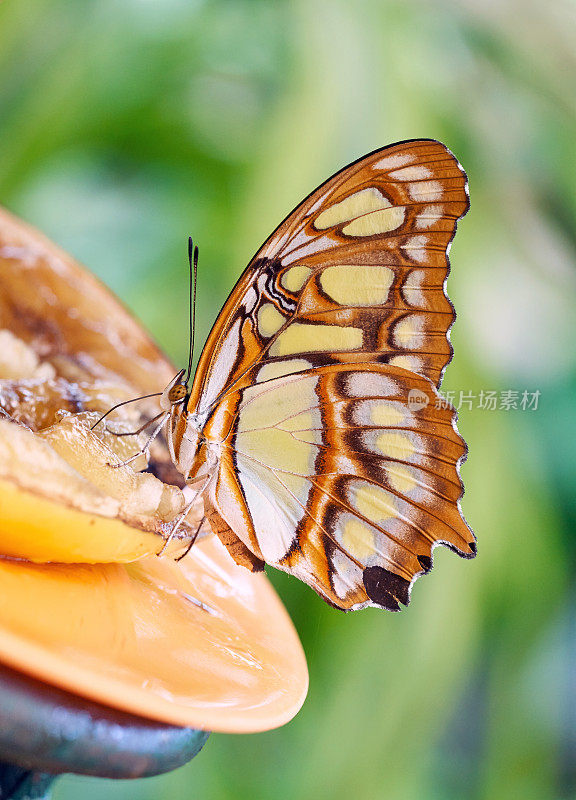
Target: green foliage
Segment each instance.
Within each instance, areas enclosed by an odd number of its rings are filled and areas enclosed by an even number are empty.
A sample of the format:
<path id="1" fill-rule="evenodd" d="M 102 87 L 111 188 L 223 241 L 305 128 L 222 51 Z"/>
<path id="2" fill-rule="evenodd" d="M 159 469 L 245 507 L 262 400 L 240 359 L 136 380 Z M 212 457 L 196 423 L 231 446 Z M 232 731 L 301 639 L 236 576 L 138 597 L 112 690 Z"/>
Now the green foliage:
<path id="1" fill-rule="evenodd" d="M 460 428 L 470 446 L 463 510 L 479 538 L 479 558 L 469 563 L 437 550 L 435 572 L 415 585 L 411 607 L 397 616 L 371 611 L 345 616 L 324 606 L 308 588 L 282 575 L 273 577 L 301 633 L 311 669 L 311 693 L 300 715 L 282 730 L 254 736 L 213 736 L 200 758 L 173 774 L 127 785 L 70 777 L 59 784 L 55 798 L 267 798 L 437 800 L 569 797 L 576 793 L 573 570 L 575 509 L 574 350 L 574 175 L 576 128 L 574 113 L 574 18 L 561 4 L 454 2 L 310 0 L 90 0 L 5 0 L 0 6 L 0 201 L 43 230 L 90 267 L 119 293 L 179 364 L 186 360 L 186 240 L 191 233 L 200 245 L 199 335 L 204 337 L 229 289 L 256 248 L 299 200 L 336 169 L 376 147 L 405 138 L 438 137 L 455 151 L 469 173 L 473 209 L 462 223 L 452 253 L 454 268 L 448 286 L 459 313 L 453 336 L 457 356 L 447 372 L 445 390 L 479 393 L 483 390 L 542 391 L 537 411 L 461 409 Z"/>

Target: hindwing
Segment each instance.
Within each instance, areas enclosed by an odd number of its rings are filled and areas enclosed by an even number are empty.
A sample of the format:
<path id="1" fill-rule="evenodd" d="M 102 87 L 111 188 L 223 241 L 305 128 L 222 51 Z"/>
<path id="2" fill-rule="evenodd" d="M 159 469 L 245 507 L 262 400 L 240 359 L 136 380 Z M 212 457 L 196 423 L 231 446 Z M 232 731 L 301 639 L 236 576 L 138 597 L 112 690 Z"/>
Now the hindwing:
<path id="1" fill-rule="evenodd" d="M 441 399 L 431 381 L 399 367 L 376 365 L 331 365 L 257 383 L 227 395 L 205 427 L 208 438 L 213 429 L 228 429 L 222 447 L 219 475 L 213 489 L 212 502 L 249 549 L 262 560 L 305 581 L 330 603 L 345 610 L 371 605 L 398 610 L 401 603 L 407 604 L 413 579 L 431 567 L 432 548 L 441 542 L 467 557 L 475 553 L 474 537 L 460 514 L 459 501 L 463 490 L 458 470 L 467 448 L 454 427 L 455 410 Z"/>

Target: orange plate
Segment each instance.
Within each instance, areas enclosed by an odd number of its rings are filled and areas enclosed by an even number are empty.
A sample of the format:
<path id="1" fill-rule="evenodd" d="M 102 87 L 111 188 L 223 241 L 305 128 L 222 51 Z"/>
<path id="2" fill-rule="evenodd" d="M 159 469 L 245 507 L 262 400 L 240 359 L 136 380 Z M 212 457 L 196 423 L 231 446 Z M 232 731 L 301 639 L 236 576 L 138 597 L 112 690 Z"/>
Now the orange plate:
<path id="1" fill-rule="evenodd" d="M 168 723 L 224 732 L 256 732 L 274 728 L 290 720 L 299 710 L 307 693 L 308 678 L 305 658 L 291 620 L 264 575 L 255 575 L 236 565 L 215 536 L 196 545 L 190 555 L 178 564 L 166 559 L 150 558 L 127 565 L 36 565 L 19 561 L 0 560 L 0 660 L 33 676 L 99 702 Z M 213 612 L 197 607 L 195 600 L 207 604 Z"/>

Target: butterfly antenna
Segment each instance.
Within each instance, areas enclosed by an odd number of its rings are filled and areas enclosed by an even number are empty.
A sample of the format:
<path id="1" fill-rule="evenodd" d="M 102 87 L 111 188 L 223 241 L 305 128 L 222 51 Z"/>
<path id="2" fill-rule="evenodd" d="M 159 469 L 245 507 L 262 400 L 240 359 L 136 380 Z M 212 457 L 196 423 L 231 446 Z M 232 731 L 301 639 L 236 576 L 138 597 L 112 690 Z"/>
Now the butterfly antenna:
<path id="1" fill-rule="evenodd" d="M 199 254 L 198 247 L 193 245 L 193 240 L 189 236 L 188 249 L 188 255 L 190 271 L 189 290 L 189 358 L 188 367 L 184 383 L 187 387 L 191 375 L 193 359 L 195 338 L 196 297 L 197 289 L 197 276 L 198 258 Z"/>

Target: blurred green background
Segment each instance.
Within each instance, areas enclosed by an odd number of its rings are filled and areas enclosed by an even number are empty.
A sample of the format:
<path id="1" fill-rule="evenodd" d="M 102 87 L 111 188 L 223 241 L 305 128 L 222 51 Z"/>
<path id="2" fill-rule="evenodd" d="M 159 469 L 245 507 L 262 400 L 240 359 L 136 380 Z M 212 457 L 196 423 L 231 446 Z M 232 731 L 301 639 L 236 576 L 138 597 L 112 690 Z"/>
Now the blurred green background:
<path id="1" fill-rule="evenodd" d="M 186 360 L 186 237 L 191 233 L 200 244 L 199 331 L 203 338 L 234 281 L 262 241 L 301 198 L 341 166 L 378 147 L 404 138 L 438 137 L 455 152 L 470 176 L 472 207 L 454 242 L 449 290 L 459 314 L 453 333 L 456 354 L 442 389 L 476 394 L 473 404 L 460 410 L 460 429 L 470 446 L 463 509 L 479 540 L 479 557 L 470 563 L 438 549 L 434 573 L 416 584 L 410 608 L 396 615 L 371 610 L 345 615 L 325 606 L 306 586 L 283 575 L 271 575 L 296 623 L 309 659 L 312 688 L 297 719 L 278 731 L 250 736 L 213 735 L 197 760 L 170 775 L 124 784 L 69 776 L 60 781 L 54 798 L 183 798 L 343 798 L 417 800 L 569 798 L 576 796 L 576 592 L 575 582 L 576 342 L 574 235 L 576 12 L 573 3 L 381 0 L 212 0 L 5 0 L 0 6 L 0 202 L 39 227 L 93 270 L 120 295 L 179 364 Z M 479 392 L 541 391 L 537 410 L 478 409 Z"/>

